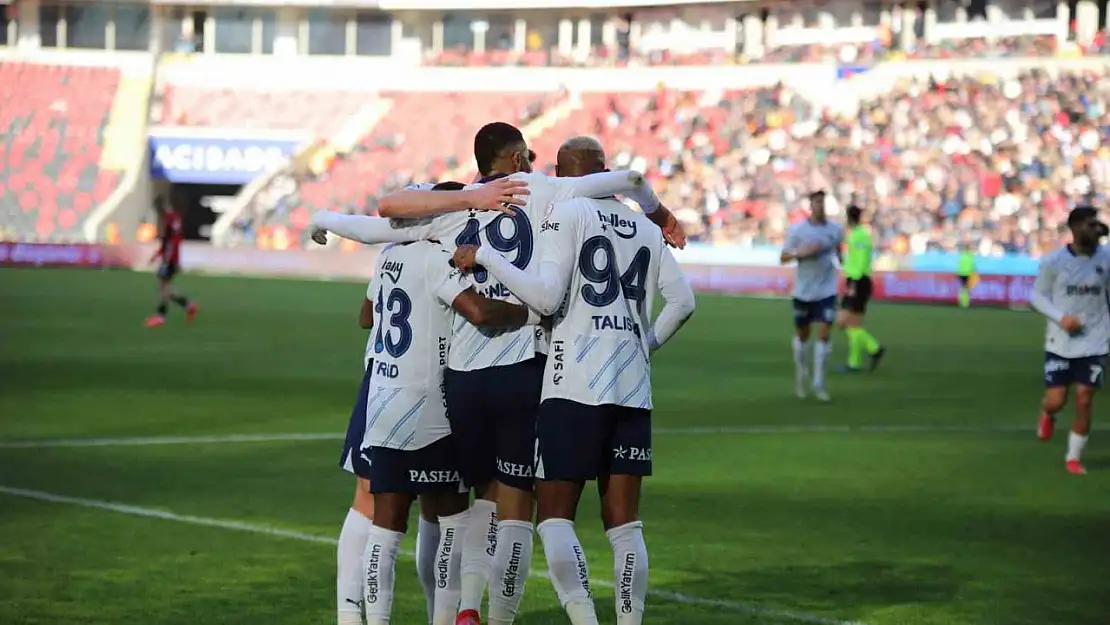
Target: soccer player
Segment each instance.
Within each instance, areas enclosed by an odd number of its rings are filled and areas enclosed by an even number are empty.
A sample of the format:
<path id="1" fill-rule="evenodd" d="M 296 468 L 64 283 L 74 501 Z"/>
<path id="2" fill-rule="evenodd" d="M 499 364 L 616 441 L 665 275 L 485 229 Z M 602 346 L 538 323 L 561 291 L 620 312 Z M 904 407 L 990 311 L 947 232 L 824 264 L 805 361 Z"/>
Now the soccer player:
<path id="1" fill-rule="evenodd" d="M 1099 238 L 1107 234 L 1107 226 L 1098 220 L 1096 209 L 1081 205 L 1070 212 L 1066 222 L 1072 234 L 1072 242 L 1042 258 L 1031 298 L 1032 307 L 1047 318 L 1045 338 L 1045 389 L 1037 433 L 1042 442 L 1052 439 L 1056 416 L 1066 403 L 1070 387 L 1075 386 L 1075 416 L 1069 436 L 1065 467 L 1071 474 L 1086 474 L 1080 460 L 1090 432 L 1094 392 L 1103 385 L 1105 360 L 1110 344 L 1110 253 L 1099 245 Z"/>
<path id="2" fill-rule="evenodd" d="M 598 622 L 589 586 L 587 564 L 573 522 L 584 482 L 596 479 L 601 497 L 602 519 L 613 549 L 615 574 L 618 581 L 616 608 L 618 625 L 640 625 L 647 591 L 648 558 L 638 513 L 642 479 L 651 474 L 651 390 L 649 353 L 664 344 L 692 314 L 696 303 L 690 286 L 664 241 L 661 231 L 648 218 L 615 200 L 574 199 L 555 204 L 541 226 L 540 260 L 534 273 L 524 272 L 491 246 L 461 246 L 454 253 L 455 266 L 466 269 L 485 268 L 530 307 L 554 318 L 550 350 L 545 369 L 542 400 L 537 425 L 536 490 L 538 525 L 552 581 L 573 625 L 594 625 Z M 652 315 L 655 299 L 661 295 L 665 305 L 653 325 Z M 521 557 L 519 577 L 527 576 L 528 559 Z M 595 162 L 603 164 L 605 159 L 598 145 Z"/>
<path id="3" fill-rule="evenodd" d="M 187 322 L 192 322 L 198 311 L 197 305 L 175 291 L 172 285 L 173 280 L 179 270 L 180 250 L 184 237 L 181 214 L 176 211 L 171 203 L 159 197 L 155 203 L 161 222 L 160 244 L 150 262 L 160 258 L 161 263 L 157 273 L 159 288 L 159 302 L 155 314 L 147 318 L 145 323 L 147 327 L 158 327 L 164 325 L 170 300 L 185 309 Z"/>
<path id="4" fill-rule="evenodd" d="M 846 292 L 842 300 L 838 323 L 843 328 L 848 338 L 849 352 L 845 371 L 850 372 L 859 372 L 862 366 L 863 354 L 867 353 L 870 357 L 869 368 L 871 372 L 876 369 L 885 353 L 885 349 L 878 342 L 863 326 L 864 317 L 872 294 L 872 282 L 871 278 L 873 245 L 871 233 L 862 223 L 862 209 L 854 205 L 849 205 L 846 211 L 847 223 L 850 230 L 847 235 L 847 251 L 842 269 L 847 279 Z"/>
<path id="5" fill-rule="evenodd" d="M 796 393 L 800 399 L 807 397 L 808 351 L 812 324 L 818 325 L 818 339 L 813 349 L 812 391 L 820 401 L 830 401 L 825 385 L 826 362 L 831 352 L 830 327 L 836 318 L 836 303 L 838 286 L 837 267 L 844 232 L 838 224 L 828 221 L 825 212 L 825 192 L 819 189 L 809 195 L 811 214 L 808 219 L 791 226 L 787 233 L 784 248 L 780 256 L 781 264 L 797 261 L 793 295 L 794 319 L 796 334 L 793 340 L 793 353 L 796 371 Z"/>
<path id="6" fill-rule="evenodd" d="M 373 518 L 373 499 L 369 487 L 369 460 L 362 449 L 362 441 L 365 433 L 366 411 L 373 360 L 373 333 L 368 337 L 363 364 L 364 373 L 347 428 L 344 447 L 339 463 L 341 468 L 357 477 L 353 501 L 342 526 L 337 546 L 337 599 L 338 625 L 362 625 L 363 587 L 363 557 Z M 360 310 L 359 326 L 369 331 L 373 326 L 373 311 L 378 269 L 376 265 Z M 420 558 L 418 553 L 418 569 L 420 564 Z"/>
<path id="7" fill-rule="evenodd" d="M 374 338 L 374 359 L 368 392 L 366 429 L 362 447 L 370 447 L 370 488 L 374 501 L 374 520 L 366 542 L 364 602 L 367 625 L 386 625 L 390 620 L 396 557 L 406 528 L 412 501 L 419 496 L 423 507 L 440 517 L 442 522 L 466 513 L 469 495 L 461 488 L 452 431 L 447 418 L 444 391 L 444 372 L 452 346 L 453 310 L 476 326 L 490 329 L 518 328 L 527 323 L 539 323 L 539 316 L 520 305 L 481 297 L 459 271 L 449 267 L 450 254 L 436 243 L 423 241 L 390 246 L 383 251 L 376 279 L 375 310 L 378 316 Z M 433 625 L 451 625 L 456 619 L 456 605 L 436 605 L 433 616 Z M 458 559 L 448 547 L 445 568 L 458 567 Z"/>
<path id="8" fill-rule="evenodd" d="M 490 618 L 510 623 L 524 582 L 510 569 L 526 548 L 530 557 L 533 508 L 532 490 L 536 416 L 542 383 L 545 336 L 531 329 L 495 334 L 460 322 L 454 329 L 446 379 L 449 414 L 462 457 L 463 481 L 478 492 L 462 537 L 462 573 L 459 624 L 479 624 L 479 610 L 489 576 L 503 575 L 502 591 L 490 594 Z M 475 156 L 483 185 L 512 174 L 528 183 L 528 202 L 507 214 L 474 211 L 454 212 L 419 222 L 395 220 L 383 233 L 381 219 L 325 213 L 314 215 L 314 226 L 365 243 L 420 239 L 440 240 L 449 248 L 466 243 L 486 243 L 499 251 L 513 255 L 517 267 L 530 272 L 540 232 L 539 228 L 547 207 L 557 200 L 579 196 L 607 197 L 616 193 L 630 194 L 662 227 L 667 227 L 676 243 L 684 245 L 684 235 L 669 211 L 662 207 L 641 174 L 634 172 L 604 172 L 581 178 L 553 178 L 531 172 L 533 155 L 519 130 L 505 123 L 490 123 L 475 136 Z M 435 210 L 431 202 L 455 202 L 450 196 L 408 191 L 383 201 L 382 208 L 395 215 L 429 215 Z M 482 294 L 517 302 L 510 292 L 484 272 L 474 272 L 471 280 Z M 496 548 L 501 535 L 505 535 L 507 548 Z"/>

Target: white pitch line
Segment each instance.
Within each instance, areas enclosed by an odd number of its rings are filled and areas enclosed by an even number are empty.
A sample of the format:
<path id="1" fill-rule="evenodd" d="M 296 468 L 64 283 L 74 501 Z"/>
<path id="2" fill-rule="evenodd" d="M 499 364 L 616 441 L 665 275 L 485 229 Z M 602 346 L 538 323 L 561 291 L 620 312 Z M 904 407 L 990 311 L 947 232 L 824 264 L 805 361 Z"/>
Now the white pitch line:
<path id="1" fill-rule="evenodd" d="M 165 520 L 201 526 L 232 530 L 309 542 L 333 545 L 337 543 L 336 538 L 298 532 L 262 525 L 230 520 L 179 514 L 169 511 L 92 499 L 71 497 L 47 492 L 0 485 L 0 493 L 29 499 L 109 511 L 132 516 Z M 779 620 L 807 623 L 814 625 L 865 625 L 855 621 L 845 621 L 809 614 L 764 608 L 750 604 L 721 599 L 706 598 L 663 590 L 652 590 L 651 595 L 681 604 L 716 607 L 736 612 Z M 547 570 L 531 570 L 529 577 L 548 579 Z M 593 585 L 613 589 L 613 583 L 605 580 L 590 580 Z M 412 552 L 404 552 L 405 557 L 413 557 Z"/>
<path id="2" fill-rule="evenodd" d="M 1017 424 L 985 424 L 981 425 L 876 425 L 716 426 L 663 427 L 653 428 L 653 434 L 667 436 L 700 435 L 747 435 L 813 433 L 941 433 L 946 432 L 975 433 L 1033 431 L 1031 426 Z M 0 449 L 126 446 L 182 445 L 296 441 L 342 440 L 345 435 L 334 433 L 279 433 L 275 434 L 238 434 L 181 436 L 33 439 L 0 441 Z"/>

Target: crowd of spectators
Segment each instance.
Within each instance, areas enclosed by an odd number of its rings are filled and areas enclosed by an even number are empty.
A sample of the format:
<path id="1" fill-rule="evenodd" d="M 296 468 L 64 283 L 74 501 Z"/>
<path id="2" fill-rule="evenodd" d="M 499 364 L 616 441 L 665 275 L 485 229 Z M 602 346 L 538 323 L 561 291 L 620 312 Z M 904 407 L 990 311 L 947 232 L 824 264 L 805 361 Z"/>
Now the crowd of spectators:
<path id="1" fill-rule="evenodd" d="M 836 115 L 816 109 L 782 86 L 720 101 L 728 114 L 714 125 L 690 102 L 674 104 L 670 113 L 683 122 L 671 140 L 673 152 L 650 163 L 638 163 L 630 145 L 609 145 L 616 166 L 631 165 L 646 169 L 668 205 L 674 207 L 696 238 L 715 242 L 748 245 L 779 245 L 787 225 L 804 217 L 806 192 L 820 186 L 831 192 L 834 212 L 851 202 L 867 209 L 879 248 L 898 254 L 954 249 L 969 244 L 983 254 L 1022 253 L 1036 256 L 1060 243 L 1065 212 L 1075 203 L 1090 202 L 1102 209 L 1110 186 L 1110 74 L 1065 74 L 1055 78 L 1036 72 L 1005 81 L 986 76 L 945 81 L 905 81 L 890 93 L 862 105 L 857 115 Z M 636 111 L 610 114 L 603 124 L 624 124 Z"/>

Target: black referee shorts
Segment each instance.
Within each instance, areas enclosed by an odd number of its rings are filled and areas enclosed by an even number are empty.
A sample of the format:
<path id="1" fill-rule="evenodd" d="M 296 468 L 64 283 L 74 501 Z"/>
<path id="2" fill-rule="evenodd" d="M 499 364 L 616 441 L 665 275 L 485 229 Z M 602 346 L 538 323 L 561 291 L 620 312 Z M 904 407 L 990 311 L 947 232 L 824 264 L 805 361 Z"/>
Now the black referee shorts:
<path id="1" fill-rule="evenodd" d="M 872 296 L 873 284 L 870 276 L 863 276 L 858 279 L 848 278 L 846 287 L 847 286 L 845 294 L 842 299 L 841 306 L 844 309 L 854 313 L 862 314 L 866 312 L 867 306 Z"/>

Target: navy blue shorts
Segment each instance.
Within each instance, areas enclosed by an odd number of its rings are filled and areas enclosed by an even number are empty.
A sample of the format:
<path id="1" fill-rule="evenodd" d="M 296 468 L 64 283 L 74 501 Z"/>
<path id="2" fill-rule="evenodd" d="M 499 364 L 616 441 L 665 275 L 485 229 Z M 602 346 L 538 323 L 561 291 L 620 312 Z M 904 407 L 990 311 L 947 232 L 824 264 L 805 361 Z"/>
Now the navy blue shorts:
<path id="1" fill-rule="evenodd" d="M 352 409 L 345 438 L 345 442 L 342 455 L 339 462 L 341 468 L 362 478 L 369 479 L 370 471 L 369 450 L 363 450 L 362 445 L 365 433 L 367 403 L 373 360 L 371 360 L 364 374 L 357 399 Z"/>
<path id="2" fill-rule="evenodd" d="M 164 261 L 160 266 L 156 275 L 162 280 L 170 280 L 178 273 L 179 269 L 177 262 Z"/>
<path id="3" fill-rule="evenodd" d="M 835 295 L 820 300 L 812 301 L 805 301 L 795 298 L 793 300 L 794 322 L 796 327 L 804 327 L 814 323 L 820 323 L 831 324 L 835 322 L 837 314 L 837 298 Z"/>
<path id="4" fill-rule="evenodd" d="M 1065 358 L 1049 352 L 1045 352 L 1044 371 L 1045 388 L 1076 385 L 1098 388 L 1103 387 L 1106 355 L 1075 358 Z"/>
<path id="5" fill-rule="evenodd" d="M 434 493 L 458 493 L 460 489 L 460 475 L 457 469 L 456 456 L 452 434 L 418 450 L 403 451 L 384 447 L 371 447 L 373 462 L 370 468 L 370 492 L 375 494 L 400 493 L 419 495 Z"/>
<path id="6" fill-rule="evenodd" d="M 546 399 L 541 405 L 537 425 L 537 444 L 536 477 L 541 480 L 588 481 L 603 475 L 628 475 L 646 477 L 652 474 L 651 410 L 614 405 L 587 405 L 563 399 Z"/>
<path id="7" fill-rule="evenodd" d="M 514 488 L 531 491 L 535 458 L 536 420 L 542 388 L 545 358 L 539 356 L 516 364 L 469 371 L 446 370 L 445 381 L 448 415 L 459 456 L 459 467 L 463 482 L 468 487 L 480 486 L 495 480 Z"/>

